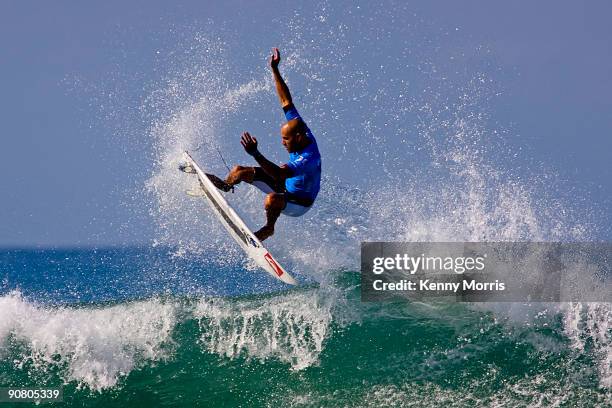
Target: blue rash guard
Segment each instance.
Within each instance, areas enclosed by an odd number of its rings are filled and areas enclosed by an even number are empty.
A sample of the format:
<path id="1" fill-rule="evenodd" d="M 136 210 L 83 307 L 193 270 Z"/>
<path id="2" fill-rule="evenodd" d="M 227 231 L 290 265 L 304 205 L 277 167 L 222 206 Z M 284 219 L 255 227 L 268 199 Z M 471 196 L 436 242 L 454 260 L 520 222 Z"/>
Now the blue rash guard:
<path id="1" fill-rule="evenodd" d="M 307 147 L 298 152 L 293 152 L 289 154 L 289 161 L 286 165 L 293 171 L 293 176 L 285 180 L 285 187 L 288 192 L 300 198 L 314 201 L 320 189 L 321 169 L 321 158 L 315 138 L 311 131 L 306 125 L 293 104 L 283 108 L 285 115 L 287 121 L 298 119 L 302 120 L 306 129 L 306 135 L 311 142 Z"/>

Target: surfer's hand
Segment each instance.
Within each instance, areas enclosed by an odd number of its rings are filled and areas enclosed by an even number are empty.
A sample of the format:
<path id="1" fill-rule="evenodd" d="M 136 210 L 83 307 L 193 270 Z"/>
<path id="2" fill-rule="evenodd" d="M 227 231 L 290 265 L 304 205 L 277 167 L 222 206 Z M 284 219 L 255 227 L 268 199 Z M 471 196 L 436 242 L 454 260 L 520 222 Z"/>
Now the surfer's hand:
<path id="1" fill-rule="evenodd" d="M 256 154 L 258 150 L 257 147 L 257 142 L 256 138 L 251 136 L 248 132 L 244 132 L 242 135 L 241 139 L 241 143 L 243 147 L 247 154 L 252 155 L 252 156 Z"/>
<path id="2" fill-rule="evenodd" d="M 273 48 L 273 52 L 269 60 L 270 67 L 273 69 L 277 69 L 280 62 L 281 61 L 280 52 L 278 48 Z"/>

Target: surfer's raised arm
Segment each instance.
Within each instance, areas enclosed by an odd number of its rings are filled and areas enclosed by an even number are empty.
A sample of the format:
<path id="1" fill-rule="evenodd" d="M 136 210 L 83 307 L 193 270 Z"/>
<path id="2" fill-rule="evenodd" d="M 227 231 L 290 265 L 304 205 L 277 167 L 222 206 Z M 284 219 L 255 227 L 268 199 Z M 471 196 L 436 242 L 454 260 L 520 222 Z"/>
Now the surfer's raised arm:
<path id="1" fill-rule="evenodd" d="M 274 77 L 276 88 L 277 93 L 279 97 L 282 107 L 284 108 L 292 104 L 292 98 L 289 89 L 281 75 L 278 67 L 281 60 L 280 53 L 278 48 L 273 48 L 273 53 L 270 57 L 269 63 Z"/>

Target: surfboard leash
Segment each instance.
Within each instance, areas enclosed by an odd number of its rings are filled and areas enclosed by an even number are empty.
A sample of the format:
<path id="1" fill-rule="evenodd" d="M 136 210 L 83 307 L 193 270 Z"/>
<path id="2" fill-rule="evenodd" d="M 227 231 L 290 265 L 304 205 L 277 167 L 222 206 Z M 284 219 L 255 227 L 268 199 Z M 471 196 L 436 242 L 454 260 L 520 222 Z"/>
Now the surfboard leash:
<path id="1" fill-rule="evenodd" d="M 220 149 L 216 146 L 215 147 L 215 148 L 219 155 L 222 161 L 226 168 L 227 168 L 228 172 L 231 172 L 231 170 L 226 161 L 221 153 Z"/>
<path id="2" fill-rule="evenodd" d="M 220 150 L 216 145 L 215 148 L 217 151 L 223 163 L 227 169 L 228 171 L 228 173 L 232 171 L 231 170 L 223 156 Z M 234 186 L 231 186 L 231 193 L 234 193 Z"/>

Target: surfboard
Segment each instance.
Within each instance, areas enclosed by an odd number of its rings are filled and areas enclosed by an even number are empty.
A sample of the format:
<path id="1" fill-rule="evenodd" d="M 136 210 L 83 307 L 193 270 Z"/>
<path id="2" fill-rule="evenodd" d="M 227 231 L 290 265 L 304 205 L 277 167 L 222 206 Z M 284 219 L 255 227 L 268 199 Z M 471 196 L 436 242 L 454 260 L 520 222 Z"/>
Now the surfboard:
<path id="1" fill-rule="evenodd" d="M 289 274 L 262 244 L 235 211 L 227 202 L 221 193 L 213 184 L 202 169 L 186 150 L 184 153 L 187 163 L 191 165 L 200 183 L 201 191 L 188 191 L 187 194 L 191 196 L 200 196 L 204 197 L 217 217 L 232 237 L 255 263 L 275 278 L 285 283 L 293 285 L 297 284 L 296 280 Z"/>

